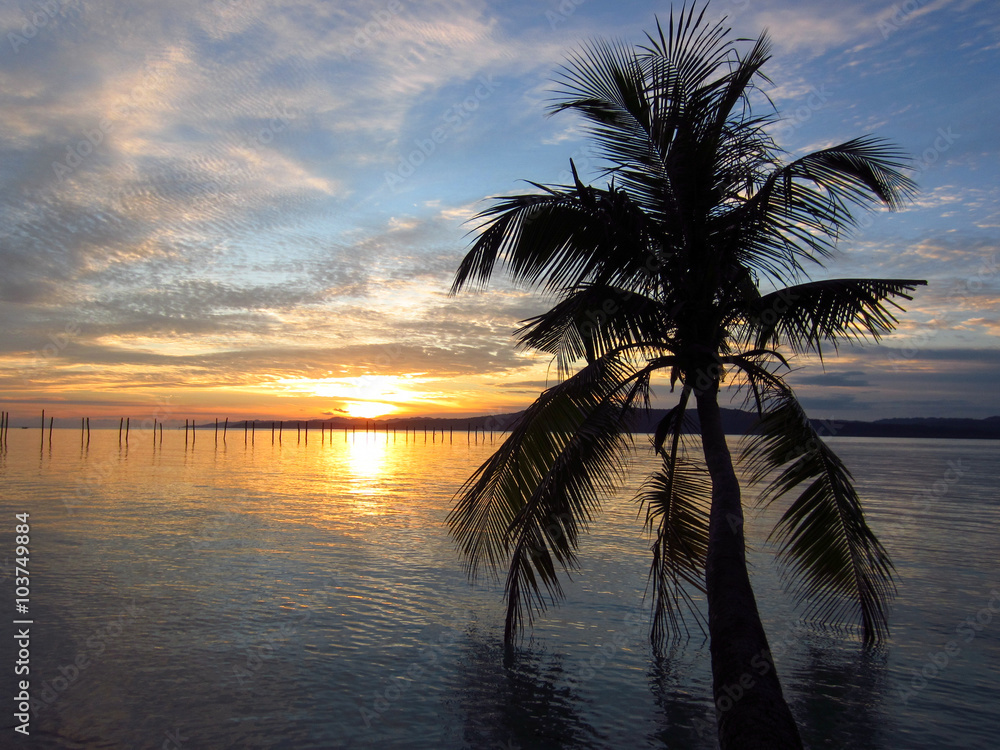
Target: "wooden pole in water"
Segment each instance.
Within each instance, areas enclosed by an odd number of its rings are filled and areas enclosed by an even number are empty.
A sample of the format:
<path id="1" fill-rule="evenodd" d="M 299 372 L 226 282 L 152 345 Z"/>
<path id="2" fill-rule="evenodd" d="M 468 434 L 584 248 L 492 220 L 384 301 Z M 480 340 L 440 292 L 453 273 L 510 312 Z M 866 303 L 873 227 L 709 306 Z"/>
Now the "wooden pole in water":
<path id="1" fill-rule="evenodd" d="M 254 420 L 251 427 L 251 444 L 253 445 L 255 442 L 255 434 L 256 420 Z"/>
<path id="2" fill-rule="evenodd" d="M 304 429 L 305 443 L 308 444 L 309 420 L 306 420 Z"/>
<path id="3" fill-rule="evenodd" d="M 189 428 L 189 419 L 185 418 L 185 446 L 186 448 L 188 444 L 189 434 L 188 435 Z"/>
<path id="4" fill-rule="evenodd" d="M 272 445 L 274 444 L 275 434 L 275 421 L 272 420 L 271 433 L 271 439 Z"/>
<path id="5" fill-rule="evenodd" d="M 278 432 L 279 438 L 279 444 L 281 441 L 282 434 L 283 428 L 283 420 L 279 422 L 279 434 Z"/>
<path id="6" fill-rule="evenodd" d="M 121 445 L 122 439 L 122 432 L 124 424 L 124 418 L 120 418 L 119 437 L 119 445 Z"/>
<path id="7" fill-rule="evenodd" d="M 89 417 L 87 417 L 86 420 L 86 425 L 87 445 L 89 445 L 90 439 L 90 428 Z"/>
<path id="8" fill-rule="evenodd" d="M 228 427 L 228 417 L 226 417 L 225 420 L 223 434 L 223 438 L 225 444 Z"/>
<path id="9" fill-rule="evenodd" d="M 40 448 L 44 448 L 45 420 L 45 413 L 43 408 L 41 418 L 41 433 Z"/>
<path id="10" fill-rule="evenodd" d="M 125 443 L 127 447 L 128 441 L 130 425 L 130 418 L 126 418 L 125 429 Z"/>
<path id="11" fill-rule="evenodd" d="M 83 445 L 84 439 L 85 423 L 85 419 L 81 417 L 81 446 Z"/>
<path id="12" fill-rule="evenodd" d="M 153 446 L 155 450 L 156 444 L 156 431 L 157 421 L 155 417 L 152 431 L 153 441 Z"/>
<path id="13" fill-rule="evenodd" d="M 195 445 L 196 439 L 196 422 L 192 417 L 191 422 L 191 441 L 192 449 Z"/>
<path id="14" fill-rule="evenodd" d="M 164 422 L 160 421 L 159 428 L 159 441 L 162 446 L 163 432 L 163 423 Z"/>

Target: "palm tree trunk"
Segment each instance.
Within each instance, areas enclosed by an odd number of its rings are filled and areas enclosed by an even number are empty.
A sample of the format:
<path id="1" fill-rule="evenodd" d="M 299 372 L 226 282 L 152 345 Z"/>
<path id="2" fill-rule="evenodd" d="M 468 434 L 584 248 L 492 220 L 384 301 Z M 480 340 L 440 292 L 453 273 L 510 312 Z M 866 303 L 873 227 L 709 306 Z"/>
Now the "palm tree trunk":
<path id="1" fill-rule="evenodd" d="M 723 750 L 801 750 L 802 744 L 796 725 L 782 693 L 750 582 L 746 565 L 740 489 L 724 434 L 718 402 L 718 383 L 696 394 L 704 454 L 712 482 L 712 496 L 706 574 L 711 660 L 720 745 Z"/>

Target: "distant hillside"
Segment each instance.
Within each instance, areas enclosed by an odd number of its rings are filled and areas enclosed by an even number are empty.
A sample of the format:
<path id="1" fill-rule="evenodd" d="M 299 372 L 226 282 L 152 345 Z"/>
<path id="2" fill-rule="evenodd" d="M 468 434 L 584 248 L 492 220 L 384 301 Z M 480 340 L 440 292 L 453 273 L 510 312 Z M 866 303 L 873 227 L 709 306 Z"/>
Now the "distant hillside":
<path id="1" fill-rule="evenodd" d="M 470 417 L 384 417 L 376 420 L 338 416 L 307 420 L 286 419 L 282 422 L 268 419 L 246 420 L 231 417 L 228 421 L 228 434 L 237 434 L 253 426 L 256 431 L 270 432 L 272 424 L 286 433 L 300 430 L 318 431 L 322 425 L 335 430 L 378 430 L 456 432 L 472 431 L 499 432 L 509 429 L 524 412 L 518 412 Z M 854 420 L 812 420 L 821 436 L 950 439 L 1000 439 L 1000 415 L 982 419 L 913 417 L 882 419 L 870 422 Z M 723 426 L 728 434 L 739 435 L 752 431 L 757 420 L 756 413 L 722 408 Z M 653 433 L 668 410 L 655 409 L 638 415 L 633 428 L 634 433 Z M 91 426 L 96 429 L 118 429 L 120 420 L 111 418 L 91 419 Z M 57 428 L 81 429 L 79 418 L 55 418 Z M 39 420 L 12 420 L 11 429 L 39 428 Z M 131 430 L 148 430 L 152 425 L 150 420 L 131 419 Z M 698 430 L 697 410 L 692 408 L 688 413 L 689 431 Z M 215 420 L 197 422 L 199 433 L 215 430 Z M 165 429 L 184 431 L 185 427 L 174 417 Z M 220 418 L 218 427 L 221 434 L 226 421 Z"/>
<path id="2" fill-rule="evenodd" d="M 812 420 L 821 436 L 954 439 L 1000 439 L 1000 415 L 983 419 L 941 418 L 926 418 L 922 417 L 887 419 L 870 422 L 851 420 Z M 487 431 L 503 431 L 512 425 L 523 412 L 464 418 L 448 418 L 416 417 L 370 420 L 342 417 L 320 420 L 309 420 L 310 429 L 319 429 L 320 424 L 332 425 L 334 429 L 376 429 L 458 431 L 472 430 Z M 752 430 L 757 420 L 756 413 L 722 408 L 723 426 L 729 434 L 744 434 Z M 661 408 L 639 415 L 633 429 L 637 433 L 652 433 L 668 411 Z M 689 431 L 695 431 L 698 427 L 697 413 L 691 408 Z M 284 430 L 295 429 L 296 422 L 286 420 Z M 242 429 L 243 422 L 231 422 L 229 429 Z M 269 427 L 270 422 L 258 422 L 258 429 L 265 425 Z"/>

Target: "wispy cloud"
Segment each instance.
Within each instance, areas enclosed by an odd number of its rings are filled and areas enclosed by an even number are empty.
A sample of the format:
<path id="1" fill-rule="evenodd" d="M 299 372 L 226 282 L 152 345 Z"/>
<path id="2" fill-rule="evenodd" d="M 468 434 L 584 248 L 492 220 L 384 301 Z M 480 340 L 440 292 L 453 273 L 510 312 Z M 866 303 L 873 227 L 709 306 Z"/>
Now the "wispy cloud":
<path id="1" fill-rule="evenodd" d="M 587 38 L 607 35 L 639 41 L 654 19 L 651 10 L 592 0 L 566 11 L 558 2 L 496 4 L 480 0 L 311 2 L 307 0 L 181 0 L 167 4 L 54 0 L 44 23 L 31 27 L 35 4 L 0 6 L 0 279 L 0 397 L 21 403 L 55 397 L 63 403 L 105 404 L 109 392 L 131 399 L 167 395 L 253 404 L 276 382 L 386 375 L 428 379 L 413 386 L 443 408 L 524 403 L 533 385 L 547 382 L 548 358 L 513 350 L 510 334 L 520 320 L 537 313 L 546 302 L 499 279 L 493 292 L 450 298 L 446 291 L 484 197 L 533 189 L 518 179 L 559 182 L 572 158 L 584 174 L 596 176 L 598 164 L 573 116 L 545 119 L 553 70 Z M 845 254 L 829 275 L 916 275 L 933 281 L 912 303 L 893 345 L 943 346 L 948 331 L 964 346 L 996 347 L 999 282 L 976 274 L 999 245 L 995 163 L 999 137 L 986 125 L 997 84 L 986 73 L 906 89 L 959 62 L 985 72 L 996 67 L 995 22 L 984 2 L 930 0 L 898 20 L 888 5 L 809 6 L 780 0 L 714 5 L 711 12 L 729 13 L 737 34 L 752 36 L 767 25 L 776 44 L 770 97 L 787 116 L 781 140 L 793 151 L 859 134 L 857 128 L 886 129 L 920 160 L 945 127 L 962 135 L 920 169 L 924 191 L 906 215 L 878 218 L 842 244 Z M 838 388 L 867 403 L 892 393 L 890 385 L 845 359 L 845 368 L 802 381 L 803 389 Z M 935 43 L 961 31 L 954 50 L 936 51 Z M 388 185 L 386 176 L 406 171 L 402 185 Z M 879 23 L 900 21 L 885 35 Z"/>

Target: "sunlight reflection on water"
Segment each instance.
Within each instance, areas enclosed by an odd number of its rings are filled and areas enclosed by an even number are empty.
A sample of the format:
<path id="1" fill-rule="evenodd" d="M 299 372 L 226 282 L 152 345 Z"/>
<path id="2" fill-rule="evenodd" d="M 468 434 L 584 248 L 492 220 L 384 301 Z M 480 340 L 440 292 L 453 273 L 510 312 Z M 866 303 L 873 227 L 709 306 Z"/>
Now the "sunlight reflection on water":
<path id="1" fill-rule="evenodd" d="M 425 443 L 422 435 L 310 434 L 308 443 L 286 433 L 280 444 L 261 434 L 245 447 L 240 434 L 217 446 L 203 437 L 185 449 L 182 435 L 168 434 L 155 450 L 143 440 L 119 450 L 116 431 L 96 431 L 88 451 L 68 431 L 57 431 L 50 451 L 25 432 L 0 454 L 0 505 L 6 514 L 30 511 L 32 524 L 33 689 L 44 704 L 33 725 L 32 747 L 161 747 L 170 732 L 180 732 L 191 747 L 482 748 L 713 747 L 707 645 L 697 632 L 657 660 L 647 646 L 645 588 L 650 545 L 630 499 L 643 476 L 635 471 L 627 489 L 611 502 L 580 548 L 581 569 L 565 587 L 568 600 L 539 618 L 530 637 L 507 666 L 502 653 L 501 583 L 485 581 L 471 587 L 443 524 L 455 491 L 496 445 L 467 443 L 464 433 Z M 1000 445 L 984 442 L 879 441 L 839 438 L 835 445 L 855 473 L 872 522 L 896 561 L 899 589 L 888 645 L 866 653 L 848 636 L 801 626 L 762 545 L 768 515 L 749 519 L 755 586 L 786 691 L 810 746 L 885 748 L 993 747 L 1000 721 L 994 712 L 1000 698 L 1000 611 L 977 630 L 963 623 L 987 610 L 997 579 L 999 505 L 993 483 L 1000 469 Z M 935 671 L 933 660 L 953 639 L 961 651 Z M 956 460 L 968 468 L 955 482 L 941 484 Z M 70 675 L 81 654 L 87 666 Z M 638 468 L 654 464 L 641 452 Z"/>

